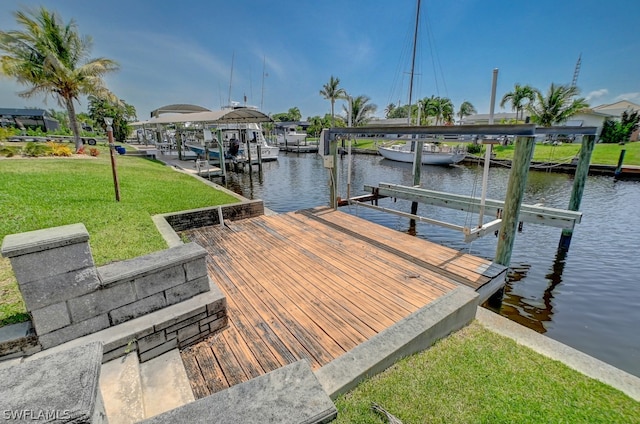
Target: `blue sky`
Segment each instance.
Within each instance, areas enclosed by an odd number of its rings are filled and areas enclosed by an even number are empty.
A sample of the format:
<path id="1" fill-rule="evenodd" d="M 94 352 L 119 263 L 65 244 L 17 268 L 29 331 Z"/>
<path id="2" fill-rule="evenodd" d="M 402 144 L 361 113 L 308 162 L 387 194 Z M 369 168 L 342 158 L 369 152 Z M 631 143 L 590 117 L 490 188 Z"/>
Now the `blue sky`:
<path id="1" fill-rule="evenodd" d="M 377 107 L 379 117 L 389 103 L 407 102 L 411 42 L 416 0 L 321 1 L 245 0 L 224 1 L 74 0 L 3 0 L 0 6 L 0 29 L 17 29 L 12 12 L 23 7 L 44 6 L 59 13 L 65 22 L 74 18 L 81 34 L 93 37 L 93 57 L 106 56 L 119 62 L 121 70 L 106 77 L 107 86 L 119 97 L 136 107 L 140 119 L 148 118 L 150 110 L 172 103 L 190 103 L 216 110 L 228 102 L 232 59 L 235 56 L 230 99 L 264 107 L 266 113 L 284 112 L 296 105 L 305 117 L 330 113 L 330 103 L 318 94 L 331 75 L 340 78 L 340 86 L 353 96 L 366 94 Z M 571 83 L 578 55 L 583 54 L 578 86 L 593 106 L 625 99 L 640 103 L 640 1 L 632 0 L 539 0 L 535 1 L 469 0 L 444 1 L 423 0 L 414 99 L 436 95 L 449 97 L 457 108 L 465 99 L 473 103 L 480 113 L 489 111 L 492 69 L 499 68 L 498 100 L 517 83 L 528 84 L 545 91 L 551 83 Z M 23 99 L 14 94 L 22 88 L 6 77 L 0 77 L 1 107 L 43 107 L 42 97 Z M 51 97 L 44 107 L 61 109 Z M 86 99 L 81 99 L 80 111 L 86 108 Z M 335 111 L 342 111 L 342 102 L 338 102 Z"/>

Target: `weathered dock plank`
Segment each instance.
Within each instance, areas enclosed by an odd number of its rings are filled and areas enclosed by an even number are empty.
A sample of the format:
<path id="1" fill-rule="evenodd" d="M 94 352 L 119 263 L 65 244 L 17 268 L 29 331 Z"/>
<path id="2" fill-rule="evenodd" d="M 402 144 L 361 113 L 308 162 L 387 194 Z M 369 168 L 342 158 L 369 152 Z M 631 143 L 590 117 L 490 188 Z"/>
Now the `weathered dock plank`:
<path id="1" fill-rule="evenodd" d="M 313 369 L 318 369 L 353 349 L 463 284 L 478 287 L 491 278 L 481 274 L 490 262 L 403 234 L 341 212 L 319 208 L 309 211 L 261 217 L 226 223 L 224 227 L 216 226 L 190 230 L 185 235 L 209 251 L 207 263 L 209 275 L 227 296 L 229 327 L 219 334 L 181 353 L 195 394 L 199 398 L 305 358 Z"/>

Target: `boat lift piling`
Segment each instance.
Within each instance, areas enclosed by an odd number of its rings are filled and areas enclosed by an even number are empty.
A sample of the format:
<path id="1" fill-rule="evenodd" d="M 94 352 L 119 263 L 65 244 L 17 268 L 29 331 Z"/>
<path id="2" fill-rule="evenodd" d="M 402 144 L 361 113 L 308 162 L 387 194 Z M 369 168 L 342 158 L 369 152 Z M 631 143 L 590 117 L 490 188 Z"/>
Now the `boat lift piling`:
<path id="1" fill-rule="evenodd" d="M 517 137 L 512 167 L 507 188 L 502 216 L 502 222 L 499 230 L 498 241 L 494 261 L 500 265 L 509 266 L 511 258 L 515 236 L 518 226 L 518 219 L 524 194 L 531 161 L 535 145 L 535 140 L 533 136 Z"/>
<path id="2" fill-rule="evenodd" d="M 621 149 L 616 169 L 614 173 L 614 180 L 617 180 L 622 172 L 622 168 L 626 152 L 626 149 Z"/>
<path id="3" fill-rule="evenodd" d="M 568 210 L 575 211 L 579 211 L 588 173 L 592 154 L 595 144 L 595 135 L 585 135 L 582 140 L 582 144 L 574 177 L 574 183 L 569 203 Z M 558 247 L 565 250 L 569 249 L 573 232 L 573 229 L 563 229 Z M 622 159 L 625 154 L 621 154 Z"/>
<path id="4" fill-rule="evenodd" d="M 415 139 L 413 143 L 415 151 L 414 158 L 412 174 L 413 172 L 413 183 L 414 187 L 419 187 L 421 183 L 422 156 L 424 145 L 424 140 Z M 415 234 L 416 221 L 411 218 L 409 226 L 409 233 Z M 418 202 L 411 202 L 411 214 L 416 216 L 418 208 Z"/>

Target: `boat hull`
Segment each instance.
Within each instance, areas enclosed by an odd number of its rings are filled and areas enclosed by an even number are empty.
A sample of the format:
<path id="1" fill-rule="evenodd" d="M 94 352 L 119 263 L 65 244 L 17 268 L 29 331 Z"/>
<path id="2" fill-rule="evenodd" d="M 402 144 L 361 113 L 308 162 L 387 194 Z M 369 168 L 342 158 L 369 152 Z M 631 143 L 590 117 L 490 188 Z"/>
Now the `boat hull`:
<path id="1" fill-rule="evenodd" d="M 458 151 L 448 152 L 441 152 L 423 151 L 421 163 L 424 165 L 438 165 L 443 166 L 456 164 L 462 161 L 466 157 L 466 153 Z M 407 149 L 401 149 L 389 147 L 384 147 L 380 146 L 378 149 L 379 152 L 384 158 L 395 161 L 409 163 L 413 163 L 414 159 L 415 153 Z"/>
<path id="2" fill-rule="evenodd" d="M 279 133 L 276 137 L 278 146 L 282 147 L 287 146 L 294 146 L 303 145 L 307 136 L 307 133 L 298 133 L 290 132 L 285 135 Z"/>
<path id="3" fill-rule="evenodd" d="M 262 161 L 273 161 L 278 160 L 279 148 L 267 145 L 263 145 L 261 148 Z M 186 144 L 187 148 L 200 156 L 204 156 L 205 152 L 205 148 L 200 145 Z M 219 152 L 217 148 L 213 148 L 208 151 L 210 160 L 219 160 Z M 251 151 L 251 157 L 252 161 L 257 160 L 257 148 L 255 144 L 250 145 Z M 236 156 L 239 159 L 245 159 L 245 151 L 241 148 Z"/>

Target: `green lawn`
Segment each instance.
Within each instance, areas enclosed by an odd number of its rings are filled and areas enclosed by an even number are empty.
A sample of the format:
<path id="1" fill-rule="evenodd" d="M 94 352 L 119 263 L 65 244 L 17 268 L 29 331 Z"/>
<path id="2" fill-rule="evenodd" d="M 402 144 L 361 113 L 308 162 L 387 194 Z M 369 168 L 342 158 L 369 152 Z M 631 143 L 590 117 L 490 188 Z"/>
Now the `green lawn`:
<path id="1" fill-rule="evenodd" d="M 640 404 L 620 392 L 516 343 L 512 340 L 487 330 L 478 323 L 473 324 L 439 342 L 430 349 L 399 361 L 385 372 L 366 381 L 350 392 L 340 397 L 336 403 L 339 412 L 337 423 L 379 423 L 386 422 L 370 409 L 374 401 L 405 423 L 634 423 L 640 422 Z"/>
<path id="2" fill-rule="evenodd" d="M 592 164 L 606 165 L 617 165 L 619 156 L 622 149 L 626 149 L 624 164 L 629 165 L 640 165 L 640 142 L 634 142 L 623 145 L 613 144 L 604 144 L 600 143 L 595 145 L 591 161 Z M 537 143 L 534 152 L 533 161 L 542 162 L 566 162 L 578 154 L 581 146 L 579 143 L 564 144 L 556 146 Z M 515 146 L 511 145 L 508 146 L 495 146 L 494 150 L 497 159 L 512 159 Z"/>
<path id="3" fill-rule="evenodd" d="M 235 202 L 236 198 L 225 193 L 215 190 L 191 177 L 174 171 L 160 163 L 136 157 L 118 156 L 117 161 L 121 192 L 121 202 L 116 203 L 108 151 L 102 147 L 102 153 L 98 158 L 32 159 L 0 159 L 0 239 L 9 234 L 82 222 L 90 233 L 90 243 L 96 263 L 101 265 L 118 260 L 128 259 L 166 248 L 166 244 L 151 220 L 151 215 Z M 8 260 L 1 260 L 0 265 L 0 325 L 26 319 L 22 302 Z"/>
<path id="4" fill-rule="evenodd" d="M 631 165 L 640 166 L 640 142 L 632 142 L 624 145 L 612 144 L 596 144 L 592 155 L 591 163 L 602 165 L 617 165 L 619 156 L 622 149 L 626 150 L 624 165 Z M 577 155 L 581 147 L 581 143 L 565 143 L 561 145 L 555 146 L 548 144 L 537 143 L 534 152 L 533 161 L 540 162 L 554 162 L 559 163 L 570 162 L 573 157 Z M 386 141 L 370 138 L 364 139 L 356 139 L 353 145 L 354 148 L 376 150 L 377 146 L 376 143 L 382 143 Z M 508 146 L 494 146 L 493 150 L 497 159 L 512 159 L 515 146 L 511 145 Z M 447 144 L 457 144 L 455 143 L 444 143 Z"/>

